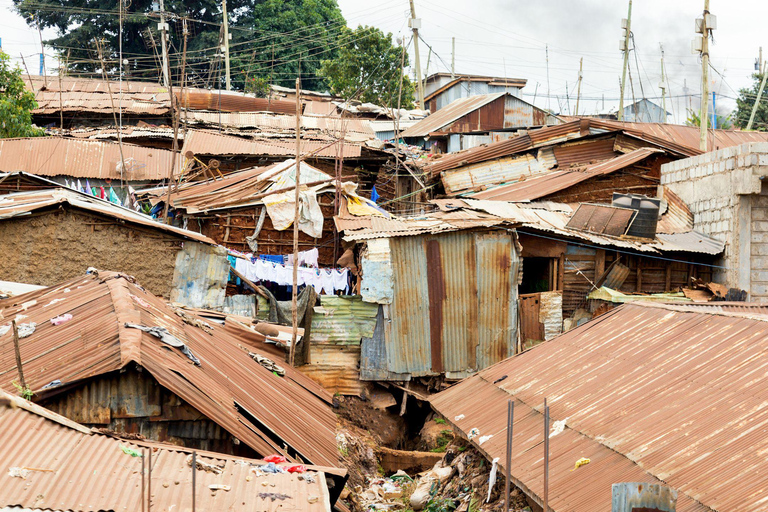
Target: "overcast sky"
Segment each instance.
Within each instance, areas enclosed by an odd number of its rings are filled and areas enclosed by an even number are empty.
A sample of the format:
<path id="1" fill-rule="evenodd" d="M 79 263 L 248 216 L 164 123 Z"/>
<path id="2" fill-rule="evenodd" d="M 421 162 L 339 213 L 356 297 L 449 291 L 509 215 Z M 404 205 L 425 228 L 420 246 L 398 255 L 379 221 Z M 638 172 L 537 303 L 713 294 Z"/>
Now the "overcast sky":
<path id="1" fill-rule="evenodd" d="M 618 47 L 622 34 L 619 21 L 627 15 L 628 0 L 415 0 L 417 13 L 422 20 L 421 36 L 435 51 L 429 59 L 429 72 L 450 71 L 452 37 L 456 38 L 456 72 L 525 78 L 524 98 L 541 106 L 565 113 L 574 112 L 579 59 L 584 58 L 581 111 L 591 113 L 615 107 L 618 103 L 622 56 Z M 634 0 L 632 26 L 637 50 L 630 59 L 635 98 L 648 97 L 660 103 L 660 43 L 664 44 L 666 68 L 669 76 L 668 109 L 683 121 L 688 100 L 683 89 L 686 82 L 692 105 L 697 108 L 701 68 L 698 56 L 691 53 L 690 44 L 694 36 L 694 20 L 701 15 L 704 0 Z M 725 78 L 710 72 L 719 110 L 733 108 L 736 91 L 749 84 L 760 45 L 766 46 L 764 58 L 768 60 L 768 38 L 765 23 L 768 18 L 768 0 L 711 0 L 711 10 L 719 20 L 711 48 L 712 64 Z M 409 0 L 337 0 L 351 28 L 361 24 L 372 25 L 409 40 Z M 38 34 L 11 10 L 12 0 L 0 0 L 0 10 L 4 11 L 0 24 L 3 49 L 17 61 L 24 55 L 31 73 L 38 74 L 40 46 Z M 52 71 L 57 65 L 51 50 L 47 49 L 47 67 Z M 426 68 L 429 49 L 421 44 L 422 67 Z M 626 103 L 631 102 L 632 90 L 628 85 L 625 95 Z M 547 78 L 546 45 L 549 49 L 549 82 Z M 55 36 L 53 32 L 43 32 L 44 38 Z M 566 102 L 566 85 L 570 101 Z"/>
<path id="2" fill-rule="evenodd" d="M 529 79 L 523 97 L 543 107 L 547 106 L 547 73 L 545 45 L 549 47 L 549 91 L 549 104 L 553 110 L 567 113 L 566 84 L 570 98 L 570 110 L 574 112 L 579 59 L 584 58 L 581 111 L 591 113 L 602 110 L 605 95 L 605 109 L 617 106 L 622 62 L 618 41 L 622 38 L 621 19 L 627 16 L 628 0 L 415 0 L 418 17 L 422 18 L 422 36 L 440 57 L 430 59 L 429 72 L 451 70 L 451 37 L 456 37 L 456 72 L 494 75 Z M 648 97 L 660 103 L 660 42 L 664 47 L 671 99 L 666 108 L 683 121 L 687 102 L 683 95 L 686 82 L 691 95 L 700 94 L 701 63 L 698 56 L 691 53 L 690 46 L 694 35 L 694 20 L 702 14 L 704 0 L 633 0 L 632 25 L 637 51 L 630 56 L 635 98 Z M 768 40 L 765 23 L 768 18 L 768 0 L 711 0 L 710 11 L 717 16 L 718 25 L 711 48 L 712 64 L 726 79 L 711 71 L 719 112 L 722 107 L 733 108 L 736 91 L 750 83 L 760 45 L 765 45 L 764 59 L 768 59 Z M 351 27 L 360 23 L 376 26 L 388 32 L 409 36 L 406 18 L 409 14 L 409 1 L 383 2 L 379 0 L 338 0 Z M 422 67 L 426 67 L 427 48 L 421 45 Z M 632 90 L 627 86 L 625 103 L 631 102 Z M 691 98 L 692 104 L 697 108 L 699 99 Z"/>

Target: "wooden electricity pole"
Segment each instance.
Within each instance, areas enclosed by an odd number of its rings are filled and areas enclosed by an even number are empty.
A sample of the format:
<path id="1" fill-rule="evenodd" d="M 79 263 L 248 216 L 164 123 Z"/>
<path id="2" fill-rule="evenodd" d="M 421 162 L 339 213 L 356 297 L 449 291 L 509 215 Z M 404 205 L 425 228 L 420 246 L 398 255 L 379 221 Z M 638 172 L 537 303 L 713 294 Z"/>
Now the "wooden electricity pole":
<path id="1" fill-rule="evenodd" d="M 167 44 L 168 46 L 168 34 L 167 36 L 168 26 L 165 17 L 164 0 L 159 0 L 160 16 L 160 23 L 158 28 L 161 32 L 162 67 L 163 86 L 169 87 L 170 79 L 168 73 L 169 66 L 168 61 Z"/>
<path id="2" fill-rule="evenodd" d="M 292 286 L 292 300 L 291 304 L 292 320 L 292 331 L 291 344 L 289 350 L 289 363 L 292 367 L 295 362 L 295 352 L 297 340 L 298 319 L 297 302 L 298 274 L 298 249 L 299 227 L 300 180 L 301 146 L 301 114 L 300 91 L 300 79 L 296 77 L 296 145 L 295 168 L 295 194 L 294 198 L 295 202 L 293 229 L 293 263 Z"/>
<path id="3" fill-rule="evenodd" d="M 229 32 L 228 23 L 227 4 L 226 0 L 222 0 L 223 31 L 224 45 L 225 73 L 225 78 L 226 90 L 231 90 L 230 64 L 229 47 Z"/>
<path id="4" fill-rule="evenodd" d="M 451 65 L 451 79 L 453 80 L 455 77 L 455 37 L 452 37 L 452 44 Z"/>
<path id="5" fill-rule="evenodd" d="M 664 120 L 666 123 L 667 117 L 666 94 L 666 83 L 664 63 L 664 51 L 663 46 L 660 42 L 661 60 L 661 79 L 660 86 L 662 93 L 662 107 L 664 111 Z"/>
<path id="6" fill-rule="evenodd" d="M 415 63 L 417 75 L 417 91 L 419 104 L 419 108 L 423 110 L 425 109 L 424 98 L 424 92 L 422 78 L 422 72 L 420 63 L 419 42 L 419 30 L 422 20 L 416 17 L 414 0 L 410 0 L 411 17 L 409 21 L 409 24 L 412 29 L 414 38 Z"/>
<path id="7" fill-rule="evenodd" d="M 628 15 L 626 20 L 624 30 L 625 30 L 623 46 L 622 45 L 623 57 L 623 66 L 621 83 L 620 88 L 620 94 L 618 114 L 618 119 L 619 121 L 623 120 L 624 101 L 624 97 L 628 64 L 629 48 L 629 43 L 631 31 L 631 22 L 632 0 L 629 0 Z"/>
<path id="8" fill-rule="evenodd" d="M 578 76 L 577 95 L 575 111 L 575 116 L 579 116 L 579 110 L 581 90 L 582 77 L 583 65 L 583 56 L 580 60 L 580 67 Z"/>
<path id="9" fill-rule="evenodd" d="M 710 29 L 709 25 L 710 17 L 709 8 L 710 4 L 710 0 L 704 0 L 704 7 L 703 16 L 701 20 L 700 29 L 702 36 L 701 54 L 702 60 L 702 91 L 700 115 L 700 151 L 708 152 L 708 139 L 707 135 L 708 123 L 709 91 L 708 66 L 709 68 L 709 33 Z"/>

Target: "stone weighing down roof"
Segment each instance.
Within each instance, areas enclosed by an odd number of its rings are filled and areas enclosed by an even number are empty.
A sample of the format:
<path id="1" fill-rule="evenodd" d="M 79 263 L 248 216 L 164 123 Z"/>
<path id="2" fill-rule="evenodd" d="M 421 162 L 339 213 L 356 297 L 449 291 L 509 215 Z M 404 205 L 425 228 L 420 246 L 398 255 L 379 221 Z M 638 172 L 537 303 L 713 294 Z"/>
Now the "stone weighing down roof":
<path id="1" fill-rule="evenodd" d="M 120 440 L 87 428 L 53 412 L 0 390 L 0 467 L 0 510 L 36 509 L 93 512 L 104 510 L 141 510 L 141 496 L 152 493 L 152 507 L 159 510 L 192 510 L 192 470 L 189 458 L 192 451 L 176 446 L 153 442 Z M 203 465 L 216 467 L 214 471 L 197 470 L 196 475 L 196 506 L 201 510 L 221 510 L 249 512 L 273 512 L 278 511 L 327 512 L 331 506 L 325 471 L 343 478 L 344 471 L 310 466 L 305 474 L 280 473 L 257 477 L 251 469 L 264 465 L 263 461 L 242 458 L 210 452 L 199 451 L 196 459 Z M 151 490 L 147 485 L 149 471 L 145 475 L 145 487 L 142 494 L 142 459 L 125 453 L 121 447 L 144 452 L 152 451 Z M 289 498 L 275 501 L 258 493 L 285 493 Z M 211 492 L 210 485 L 226 485 L 230 490 Z M 12 476 L 16 467 L 20 476 Z"/>
<path id="2" fill-rule="evenodd" d="M 768 317 L 750 312 L 717 312 L 699 306 L 626 304 L 554 339 L 496 365 L 431 398 L 432 406 L 466 435 L 475 427 L 480 432 L 472 441 L 489 459 L 497 456 L 504 467 L 506 448 L 506 412 L 508 399 L 515 402 L 511 474 L 516 484 L 540 502 L 543 490 L 543 399 L 547 398 L 553 425 L 550 436 L 549 506 L 555 511 L 611 512 L 611 484 L 621 482 L 663 483 L 678 490 L 677 512 L 717 510 L 747 512 L 765 510 L 765 469 L 768 450 L 768 410 L 765 406 L 764 377 L 768 371 Z M 576 460 L 586 457 L 592 462 L 573 471 Z"/>
<path id="3" fill-rule="evenodd" d="M 180 397 L 209 419 L 260 454 L 280 453 L 315 464 L 333 466 L 339 464 L 335 436 L 336 419 L 330 408 L 331 396 L 310 379 L 286 364 L 286 377 L 279 377 L 253 360 L 245 349 L 258 352 L 252 341 L 261 335 L 252 332 L 247 339 L 216 325 L 210 333 L 185 321 L 163 301 L 143 289 L 128 276 L 111 272 L 99 272 L 64 282 L 59 285 L 0 301 L 0 325 L 4 325 L 17 315 L 23 315 L 22 323 L 34 322 L 37 326 L 33 334 L 19 340 L 26 382 L 35 393 L 56 394 L 56 390 L 41 391 L 44 386 L 58 379 L 65 386 L 122 369 L 132 363 L 139 365 L 163 386 Z M 127 323 L 149 327 L 163 327 L 184 344 L 201 363 L 196 366 L 181 350 L 172 348 L 155 337 L 138 329 L 126 327 Z M 15 364 L 9 362 L 0 372 L 0 388 L 13 392 L 12 382 L 17 374 Z M 53 326 L 49 319 L 69 313 L 74 318 L 58 326 Z M 4 328 L 0 337 L 0 346 L 10 345 L 12 333 Z M 247 417 L 256 418 L 256 425 Z"/>

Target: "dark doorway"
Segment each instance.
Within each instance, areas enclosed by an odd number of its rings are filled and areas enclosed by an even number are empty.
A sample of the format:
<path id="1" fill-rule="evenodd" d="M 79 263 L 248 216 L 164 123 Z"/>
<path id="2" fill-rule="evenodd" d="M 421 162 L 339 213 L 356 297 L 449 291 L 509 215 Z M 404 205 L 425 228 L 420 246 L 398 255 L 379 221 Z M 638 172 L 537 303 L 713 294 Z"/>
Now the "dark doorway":
<path id="1" fill-rule="evenodd" d="M 522 282 L 519 288 L 519 294 L 530 294 L 544 292 L 553 290 L 554 274 L 553 258 L 535 257 L 527 257 L 523 259 L 523 275 Z"/>

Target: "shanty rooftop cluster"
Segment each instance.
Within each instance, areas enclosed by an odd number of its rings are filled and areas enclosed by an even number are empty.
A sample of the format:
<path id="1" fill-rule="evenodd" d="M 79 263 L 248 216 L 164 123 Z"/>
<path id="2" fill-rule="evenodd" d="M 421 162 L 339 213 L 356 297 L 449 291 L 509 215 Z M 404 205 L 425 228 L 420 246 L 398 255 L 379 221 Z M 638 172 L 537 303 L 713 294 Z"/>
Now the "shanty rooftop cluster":
<path id="1" fill-rule="evenodd" d="M 680 511 L 765 511 L 766 424 L 762 385 L 768 364 L 768 228 L 768 133 L 709 130 L 711 153 L 701 153 L 697 127 L 553 115 L 521 99 L 525 80 L 440 74 L 427 78 L 426 111 L 389 109 L 314 92 L 272 88 L 268 97 L 198 89 L 171 92 L 153 83 L 24 77 L 38 104 L 33 121 L 48 128 L 45 138 L 0 139 L 0 510 L 298 510 L 311 512 L 361 510 L 354 485 L 362 469 L 348 466 L 349 453 L 337 414 L 343 397 L 362 397 L 393 414 L 424 418 L 430 409 L 493 466 L 488 496 L 507 478 L 530 510 L 610 511 L 618 493 L 629 492 L 651 510 L 665 499 Z M 403 506 L 389 479 L 365 504 L 379 511 Z M 434 478 L 452 462 L 438 454 L 436 467 L 419 482 Z M 469 80 L 484 94 L 457 94 Z M 174 104 L 180 108 L 179 128 L 173 128 Z M 456 497 L 468 511 L 474 497 Z"/>

